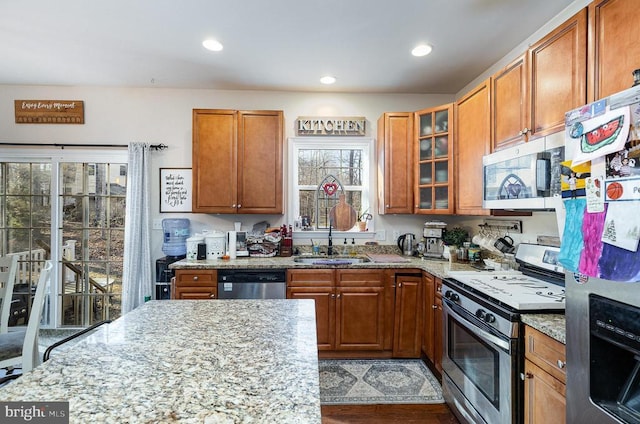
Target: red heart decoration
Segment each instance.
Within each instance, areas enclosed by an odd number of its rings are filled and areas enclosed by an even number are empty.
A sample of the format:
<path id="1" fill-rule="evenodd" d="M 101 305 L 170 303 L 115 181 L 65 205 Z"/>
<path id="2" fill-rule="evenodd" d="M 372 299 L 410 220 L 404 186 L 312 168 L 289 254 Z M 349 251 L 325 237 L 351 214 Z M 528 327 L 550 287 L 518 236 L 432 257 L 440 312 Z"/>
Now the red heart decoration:
<path id="1" fill-rule="evenodd" d="M 338 189 L 338 185 L 335 183 L 325 183 L 323 187 L 323 189 L 328 196 L 332 196 L 337 190 Z"/>

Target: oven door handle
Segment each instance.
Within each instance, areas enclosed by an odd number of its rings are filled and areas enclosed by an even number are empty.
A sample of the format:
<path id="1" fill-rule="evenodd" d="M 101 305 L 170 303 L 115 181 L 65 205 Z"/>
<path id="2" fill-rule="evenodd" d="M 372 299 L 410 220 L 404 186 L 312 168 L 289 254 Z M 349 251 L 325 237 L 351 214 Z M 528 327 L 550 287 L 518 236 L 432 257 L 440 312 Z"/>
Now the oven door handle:
<path id="1" fill-rule="evenodd" d="M 471 323 L 466 319 L 451 308 L 446 300 L 444 303 L 447 309 L 447 313 L 451 315 L 462 325 L 468 330 L 484 340 L 508 352 L 509 352 L 510 348 L 510 343 L 476 326 Z"/>

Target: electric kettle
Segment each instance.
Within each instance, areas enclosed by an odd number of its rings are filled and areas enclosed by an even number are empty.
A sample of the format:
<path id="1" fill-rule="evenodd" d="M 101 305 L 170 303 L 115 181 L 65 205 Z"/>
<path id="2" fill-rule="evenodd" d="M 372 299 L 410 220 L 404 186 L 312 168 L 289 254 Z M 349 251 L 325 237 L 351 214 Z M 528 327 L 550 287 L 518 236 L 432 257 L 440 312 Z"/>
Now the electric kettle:
<path id="1" fill-rule="evenodd" d="M 415 234 L 406 233 L 398 237 L 398 246 L 401 251 L 403 255 L 409 256 L 413 256 L 414 252 Z"/>

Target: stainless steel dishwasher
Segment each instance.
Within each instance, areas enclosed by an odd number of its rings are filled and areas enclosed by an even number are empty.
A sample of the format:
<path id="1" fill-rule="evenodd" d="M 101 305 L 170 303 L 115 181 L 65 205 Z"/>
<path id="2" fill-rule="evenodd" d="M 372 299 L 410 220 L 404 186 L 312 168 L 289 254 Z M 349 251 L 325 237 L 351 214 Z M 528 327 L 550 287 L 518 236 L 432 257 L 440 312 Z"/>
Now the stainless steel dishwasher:
<path id="1" fill-rule="evenodd" d="M 286 270 L 282 269 L 224 269 L 218 271 L 218 281 L 217 286 L 219 299 L 286 299 Z"/>

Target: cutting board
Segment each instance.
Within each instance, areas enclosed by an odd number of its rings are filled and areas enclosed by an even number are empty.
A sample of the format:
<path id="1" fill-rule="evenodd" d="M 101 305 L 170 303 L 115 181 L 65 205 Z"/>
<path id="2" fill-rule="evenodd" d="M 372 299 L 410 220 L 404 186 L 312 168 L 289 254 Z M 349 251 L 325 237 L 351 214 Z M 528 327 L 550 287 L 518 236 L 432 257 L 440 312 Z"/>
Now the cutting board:
<path id="1" fill-rule="evenodd" d="M 371 259 L 372 262 L 379 263 L 402 263 L 409 262 L 409 259 L 406 258 L 399 255 L 393 254 L 374 254 L 370 253 L 366 255 Z"/>
<path id="2" fill-rule="evenodd" d="M 329 215 L 334 230 L 341 231 L 347 231 L 354 227 L 357 219 L 357 214 L 354 208 L 345 202 L 345 195 L 339 195 L 339 203 L 331 209 Z"/>

